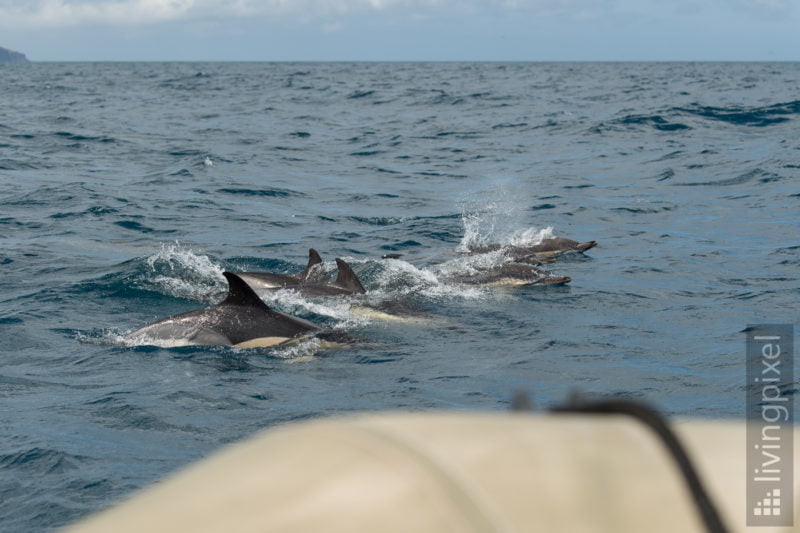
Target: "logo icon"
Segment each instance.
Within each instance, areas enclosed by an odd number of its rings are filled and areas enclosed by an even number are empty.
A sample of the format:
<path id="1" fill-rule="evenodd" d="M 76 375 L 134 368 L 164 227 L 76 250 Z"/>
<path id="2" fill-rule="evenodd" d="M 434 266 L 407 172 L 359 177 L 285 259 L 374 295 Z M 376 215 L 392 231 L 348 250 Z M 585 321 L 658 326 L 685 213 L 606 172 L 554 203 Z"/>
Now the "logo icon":
<path id="1" fill-rule="evenodd" d="M 761 500 L 756 503 L 753 509 L 753 516 L 781 516 L 780 489 L 775 488 L 771 491 L 767 491 L 766 496 Z"/>

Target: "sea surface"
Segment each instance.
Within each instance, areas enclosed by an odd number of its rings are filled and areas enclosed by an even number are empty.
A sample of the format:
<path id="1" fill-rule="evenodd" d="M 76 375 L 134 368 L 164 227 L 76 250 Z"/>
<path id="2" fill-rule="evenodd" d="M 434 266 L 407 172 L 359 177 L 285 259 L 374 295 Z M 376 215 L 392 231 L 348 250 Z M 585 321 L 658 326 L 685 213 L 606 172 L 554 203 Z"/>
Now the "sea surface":
<path id="1" fill-rule="evenodd" d="M 0 65 L 0 529 L 5 532 L 49 531 L 111 504 L 227 444 L 279 423 L 371 410 L 508 410 L 514 391 L 527 391 L 538 410 L 561 404 L 572 391 L 644 400 L 675 417 L 740 418 L 744 409 L 744 329 L 751 323 L 797 323 L 800 288 L 800 63 L 32 63 Z M 317 248 L 333 273 L 337 256 L 350 262 L 373 298 L 411 303 L 420 311 L 413 321 L 385 321 L 353 313 L 350 298 L 308 299 L 288 291 L 264 296 L 271 307 L 347 334 L 353 342 L 328 349 L 311 340 L 289 348 L 242 350 L 225 347 L 164 348 L 132 345 L 123 335 L 161 317 L 219 302 L 227 292 L 223 270 L 297 272 L 304 267 L 309 247 Z M 551 234 L 600 244 L 586 253 L 562 257 L 546 269 L 573 279 L 567 286 L 475 287 L 448 282 L 446 276 L 475 266 L 458 252 L 478 244 L 532 243 Z"/>

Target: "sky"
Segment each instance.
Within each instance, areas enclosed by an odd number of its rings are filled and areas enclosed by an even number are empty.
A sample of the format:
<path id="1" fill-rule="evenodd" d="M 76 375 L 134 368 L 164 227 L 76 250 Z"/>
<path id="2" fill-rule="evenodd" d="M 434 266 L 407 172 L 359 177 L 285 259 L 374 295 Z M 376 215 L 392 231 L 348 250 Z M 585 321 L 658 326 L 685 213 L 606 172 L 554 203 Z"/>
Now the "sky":
<path id="1" fill-rule="evenodd" d="M 32 61 L 795 61 L 800 60 L 800 0 L 0 0 L 0 46 L 23 52 Z"/>

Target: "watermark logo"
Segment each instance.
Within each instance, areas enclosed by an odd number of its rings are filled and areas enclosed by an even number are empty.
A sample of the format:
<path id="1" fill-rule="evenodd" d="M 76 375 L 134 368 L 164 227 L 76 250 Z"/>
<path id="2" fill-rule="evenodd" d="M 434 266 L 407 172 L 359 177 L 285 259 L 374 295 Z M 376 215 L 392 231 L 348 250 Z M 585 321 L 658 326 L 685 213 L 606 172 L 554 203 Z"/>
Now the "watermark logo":
<path id="1" fill-rule="evenodd" d="M 767 492 L 765 497 L 761 501 L 757 501 L 753 509 L 753 516 L 781 516 L 780 489 L 774 489 Z"/>
<path id="2" fill-rule="evenodd" d="M 794 372 L 793 349 L 793 325 L 748 325 L 746 346 L 747 366 L 747 526 L 793 526 L 794 508 L 793 480 Z"/>

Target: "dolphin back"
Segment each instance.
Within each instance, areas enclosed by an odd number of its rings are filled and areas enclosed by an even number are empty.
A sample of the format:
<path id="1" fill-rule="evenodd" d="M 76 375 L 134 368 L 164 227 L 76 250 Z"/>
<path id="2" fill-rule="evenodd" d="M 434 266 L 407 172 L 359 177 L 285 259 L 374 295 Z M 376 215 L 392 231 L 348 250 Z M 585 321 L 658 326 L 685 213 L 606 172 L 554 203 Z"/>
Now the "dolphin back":
<path id="1" fill-rule="evenodd" d="M 278 312 L 269 308 L 245 281 L 236 274 L 229 272 L 223 272 L 229 284 L 229 295 L 224 301 L 208 309 L 215 309 L 215 313 L 218 317 L 218 329 L 235 345 L 257 338 L 275 337 L 288 338 L 320 330 L 317 326 L 305 320 Z"/>
<path id="2" fill-rule="evenodd" d="M 362 294 L 366 292 L 363 286 L 350 266 L 343 260 L 336 257 L 336 261 L 338 269 L 338 273 L 335 285 L 339 286 L 353 292 Z"/>
<path id="3" fill-rule="evenodd" d="M 270 309 L 241 277 L 231 272 L 222 272 L 228 282 L 229 286 L 229 292 L 227 298 L 218 305 L 229 305 L 251 307 L 257 308 L 269 311 Z"/>
<path id="4" fill-rule="evenodd" d="M 319 267 L 315 268 L 317 265 L 322 265 L 322 259 L 318 252 L 314 248 L 309 248 L 309 257 L 307 265 L 305 269 L 297 275 L 297 276 L 301 282 L 322 282 L 326 278 L 327 274 L 323 268 Z"/>
<path id="5" fill-rule="evenodd" d="M 259 346 L 275 345 L 293 338 L 319 331 L 318 327 L 307 321 L 272 310 L 257 295 L 243 279 L 234 273 L 223 272 L 229 286 L 229 292 L 225 300 L 217 304 L 172 316 L 139 329 L 126 336 L 131 341 L 169 347 L 193 345 L 235 345 L 252 342 Z"/>

